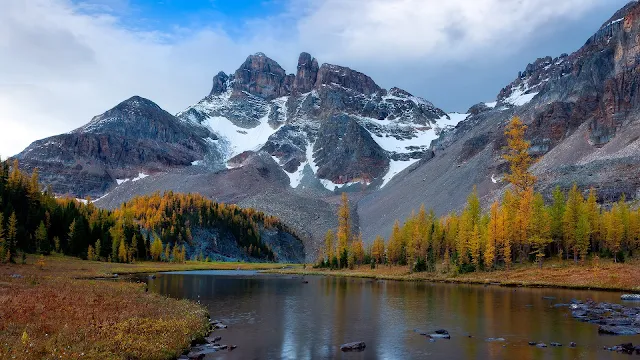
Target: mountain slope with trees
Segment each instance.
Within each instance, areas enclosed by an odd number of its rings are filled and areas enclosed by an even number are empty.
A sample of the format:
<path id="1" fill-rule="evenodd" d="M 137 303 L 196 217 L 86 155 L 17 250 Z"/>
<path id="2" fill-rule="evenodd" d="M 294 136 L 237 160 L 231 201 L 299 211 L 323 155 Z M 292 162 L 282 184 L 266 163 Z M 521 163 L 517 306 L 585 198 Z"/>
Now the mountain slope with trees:
<path id="1" fill-rule="evenodd" d="M 43 192 L 38 179 L 38 170 L 29 175 L 19 171 L 17 160 L 12 163 L 0 161 L 0 260 L 4 262 L 16 262 L 18 253 L 37 253 L 46 254 L 54 252 L 97 260 L 126 262 L 149 259 L 181 262 L 188 259 L 248 260 L 298 262 L 304 258 L 304 248 L 298 237 L 278 219 L 252 209 L 242 209 L 235 205 L 218 204 L 199 195 L 166 193 L 136 198 L 112 211 L 98 208 L 89 199 L 84 201 L 68 198 L 56 198 L 49 189 Z"/>

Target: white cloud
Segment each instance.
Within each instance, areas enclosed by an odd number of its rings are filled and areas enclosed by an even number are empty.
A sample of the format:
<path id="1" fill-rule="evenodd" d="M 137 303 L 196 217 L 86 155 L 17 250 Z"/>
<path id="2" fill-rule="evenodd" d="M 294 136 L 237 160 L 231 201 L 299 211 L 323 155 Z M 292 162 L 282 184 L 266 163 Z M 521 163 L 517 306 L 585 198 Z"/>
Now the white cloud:
<path id="1" fill-rule="evenodd" d="M 605 0 L 416 0 L 368 0 L 358 1 L 326 0 L 316 1 L 310 0 L 307 15 L 299 23 L 298 27 L 303 43 L 318 43 L 323 52 L 339 58 L 347 57 L 357 59 L 376 57 L 390 62 L 423 59 L 450 60 L 469 56 L 477 52 L 491 49 L 506 52 L 546 25 L 566 19 L 577 18 L 596 6 L 605 2 Z"/>
<path id="2" fill-rule="evenodd" d="M 0 156 L 14 155 L 34 140 L 80 127 L 91 118 L 133 95 L 140 95 L 151 99 L 174 114 L 208 94 L 212 76 L 220 70 L 233 71 L 249 53 L 263 51 L 278 61 L 289 71 L 294 71 L 298 52 L 309 51 L 321 61 L 343 64 L 368 72 L 375 79 L 380 79 L 390 66 L 406 65 L 406 73 L 395 69 L 394 73 L 410 79 L 415 69 L 425 65 L 450 61 L 473 61 L 476 57 L 513 51 L 549 23 L 572 19 L 608 0 L 350 0 L 291 0 L 284 13 L 266 19 L 252 19 L 242 24 L 242 36 L 231 36 L 217 24 L 192 29 L 178 28 L 143 31 L 125 25 L 119 15 L 128 9 L 128 0 L 100 0 L 88 2 L 65 0 L 2 0 L 0 11 Z"/>

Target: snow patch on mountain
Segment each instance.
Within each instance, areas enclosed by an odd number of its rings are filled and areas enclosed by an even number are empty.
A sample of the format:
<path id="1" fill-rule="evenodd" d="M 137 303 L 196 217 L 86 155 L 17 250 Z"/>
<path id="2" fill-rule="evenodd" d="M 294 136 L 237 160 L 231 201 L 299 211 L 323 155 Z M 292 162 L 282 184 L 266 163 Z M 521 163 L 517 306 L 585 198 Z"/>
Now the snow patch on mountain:
<path id="1" fill-rule="evenodd" d="M 429 147 L 432 141 L 439 137 L 440 130 L 450 127 L 454 127 L 460 122 L 466 120 L 469 114 L 451 113 L 437 120 L 436 123 L 430 126 L 423 126 L 412 124 L 399 124 L 389 120 L 366 119 L 377 126 L 377 130 L 383 130 L 378 132 L 372 132 L 369 128 L 365 126 L 370 133 L 374 141 L 383 149 L 390 152 L 401 154 L 412 153 L 416 148 L 421 148 L 425 149 Z"/>
<path id="2" fill-rule="evenodd" d="M 532 92 L 526 93 L 530 90 L 526 86 L 522 86 L 513 90 L 510 96 L 503 101 L 509 103 L 515 106 L 522 106 L 530 102 L 539 92 Z"/>
<path id="3" fill-rule="evenodd" d="M 419 160 L 417 159 L 413 159 L 406 161 L 397 161 L 391 160 L 390 165 L 389 171 L 387 173 L 383 178 L 383 182 L 381 186 L 382 187 L 389 183 L 389 181 L 399 173 L 407 168 Z"/>
<path id="4" fill-rule="evenodd" d="M 268 116 L 261 118 L 258 126 L 248 129 L 237 126 L 230 121 L 226 117 L 214 116 L 204 120 L 202 124 L 209 127 L 214 133 L 220 137 L 219 144 L 221 139 L 225 143 L 226 159 L 227 160 L 239 154 L 250 150 L 255 151 L 259 149 L 277 129 L 273 129 L 268 122 Z"/>
<path id="5" fill-rule="evenodd" d="M 137 176 L 134 178 L 116 179 L 117 186 L 118 185 L 120 185 L 126 182 L 130 182 L 128 181 L 135 182 L 141 180 L 149 176 L 150 175 L 144 174 L 146 173 L 139 172 L 138 176 Z"/>

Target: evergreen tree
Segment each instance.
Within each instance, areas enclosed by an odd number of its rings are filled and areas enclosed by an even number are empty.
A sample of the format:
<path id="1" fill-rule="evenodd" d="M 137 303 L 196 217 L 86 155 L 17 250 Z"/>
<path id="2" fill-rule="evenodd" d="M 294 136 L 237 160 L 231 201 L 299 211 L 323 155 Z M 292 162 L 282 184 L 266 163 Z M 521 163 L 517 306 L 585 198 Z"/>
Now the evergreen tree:
<path id="1" fill-rule="evenodd" d="M 576 229 L 578 221 L 583 205 L 583 197 L 579 192 L 576 184 L 574 184 L 569 192 L 563 218 L 564 248 L 568 257 L 570 252 L 573 252 L 574 256 L 574 260 L 577 264 L 579 250 L 578 252 L 576 237 Z"/>
<path id="2" fill-rule="evenodd" d="M 380 236 L 378 235 L 375 239 L 373 243 L 371 254 L 373 259 L 374 259 L 377 264 L 382 264 L 386 261 L 384 260 L 385 256 L 385 246 L 384 239 Z"/>
<path id="3" fill-rule="evenodd" d="M 6 259 L 6 254 L 8 250 L 8 246 L 7 241 L 5 237 L 4 222 L 4 216 L 2 212 L 0 212 L 0 263 L 4 262 L 5 257 Z"/>
<path id="4" fill-rule="evenodd" d="M 590 242 L 590 238 L 591 230 L 589 222 L 588 213 L 585 211 L 579 213 L 576 229 L 576 247 L 578 252 L 580 255 L 581 262 L 585 262 L 586 258 L 589 248 Z"/>
<path id="5" fill-rule="evenodd" d="M 480 244 L 480 234 L 479 225 L 475 224 L 471 233 L 469 244 L 469 248 L 472 262 L 476 269 L 478 269 L 481 261 Z"/>
<path id="6" fill-rule="evenodd" d="M 47 230 L 43 221 L 41 221 L 39 225 L 35 235 L 37 252 L 41 254 L 45 254 L 49 252 L 49 242 L 47 232 Z"/>
<path id="7" fill-rule="evenodd" d="M 87 254 L 87 260 L 93 261 L 97 259 L 96 258 L 93 246 L 89 245 L 88 247 Z"/>
<path id="8" fill-rule="evenodd" d="M 7 230 L 7 242 L 8 246 L 6 256 L 9 262 L 15 263 L 15 256 L 17 253 L 17 235 L 18 223 L 15 211 L 14 211 L 9 218 Z M 17 166 L 17 159 L 14 165 Z"/>
<path id="9" fill-rule="evenodd" d="M 163 251 L 163 246 L 162 242 L 159 237 L 155 234 L 153 236 L 154 240 L 151 246 L 151 258 L 155 261 L 160 261 Z"/>
<path id="10" fill-rule="evenodd" d="M 95 256 L 96 260 L 100 260 L 101 248 L 101 243 L 99 238 L 95 243 Z"/>
<path id="11" fill-rule="evenodd" d="M 487 239 L 483 253 L 485 269 L 489 270 L 493 269 L 496 253 L 496 244 L 502 243 L 502 238 L 501 238 L 503 231 L 500 226 L 500 213 L 499 204 L 496 200 L 492 205 L 490 211 L 490 218 L 487 231 Z"/>
<path id="12" fill-rule="evenodd" d="M 532 205 L 531 224 L 530 238 L 529 240 L 532 245 L 536 261 L 541 269 L 545 255 L 545 249 L 552 240 L 551 237 L 551 228 L 552 224 L 550 212 L 545 207 L 544 200 L 540 194 L 535 194 Z"/>
<path id="13" fill-rule="evenodd" d="M 516 116 L 511 121 L 505 130 L 505 134 L 507 138 L 507 153 L 502 157 L 509 162 L 510 168 L 510 173 L 505 176 L 506 180 L 513 185 L 514 190 L 518 196 L 533 187 L 537 178 L 530 173 L 529 169 L 535 160 L 528 154 L 530 143 L 526 141 L 524 136 L 527 126 L 522 122 L 520 118 Z"/>
<path id="14" fill-rule="evenodd" d="M 601 246 L 601 241 L 600 210 L 598 207 L 597 202 L 595 189 L 591 188 L 586 202 L 586 212 L 591 233 L 591 249 L 595 251 L 599 250 Z"/>
<path id="15" fill-rule="evenodd" d="M 566 201 L 564 193 L 561 190 L 559 186 L 554 189 L 553 194 L 553 200 L 550 211 L 551 221 L 551 236 L 557 247 L 559 249 L 564 239 L 563 232 L 563 221 L 565 209 Z"/>
<path id="16" fill-rule="evenodd" d="M 334 256 L 335 248 L 335 238 L 334 231 L 330 229 L 326 231 L 325 237 L 324 254 L 324 258 L 326 258 L 326 262 L 329 263 Z"/>

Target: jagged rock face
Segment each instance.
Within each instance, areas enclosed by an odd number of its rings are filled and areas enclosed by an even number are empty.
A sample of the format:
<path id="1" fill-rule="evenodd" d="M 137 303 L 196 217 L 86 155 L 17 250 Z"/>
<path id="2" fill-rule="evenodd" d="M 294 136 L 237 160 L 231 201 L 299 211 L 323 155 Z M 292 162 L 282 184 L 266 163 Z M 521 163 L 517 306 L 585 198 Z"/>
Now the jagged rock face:
<path id="1" fill-rule="evenodd" d="M 314 159 L 318 168 L 317 173 L 318 177 L 340 184 L 356 181 L 368 183 L 384 174 L 389 165 L 389 160 L 384 151 L 372 138 L 370 134 L 354 120 L 346 115 L 340 115 L 323 122 L 318 132 L 318 138 L 314 146 Z"/>
<path id="2" fill-rule="evenodd" d="M 71 194 L 81 197 L 88 195 L 95 197 L 103 194 L 117 178 L 135 177 L 141 172 L 151 173 L 175 166 L 189 166 L 194 161 L 202 158 L 211 151 L 206 138 L 215 139 L 215 135 L 205 129 L 188 126 L 150 101 L 139 97 L 132 97 L 101 115 L 94 117 L 88 124 L 69 133 L 37 141 L 17 155 L 22 167 L 28 170 L 38 167 L 44 184 L 51 185 L 56 193 Z"/>
<path id="3" fill-rule="evenodd" d="M 366 95 L 370 95 L 381 91 L 382 89 L 369 77 L 364 74 L 348 68 L 330 64 L 323 64 L 318 71 L 316 82 L 316 89 L 324 85 L 337 85 L 357 92 Z"/>
<path id="4" fill-rule="evenodd" d="M 290 94 L 294 79 L 294 75 L 287 75 L 284 69 L 278 63 L 267 57 L 261 53 L 249 56 L 239 69 L 234 73 L 233 92 L 233 97 L 239 97 L 243 96 L 245 92 L 258 96 L 266 100 L 272 100 L 276 98 Z"/>
<path id="5" fill-rule="evenodd" d="M 213 79 L 213 84 L 212 89 L 210 93 L 210 96 L 220 95 L 220 94 L 224 93 L 228 90 L 228 86 L 229 76 L 223 72 L 221 70 Z"/>
<path id="6" fill-rule="evenodd" d="M 304 52 L 300 54 L 297 67 L 297 73 L 294 81 L 293 90 L 297 93 L 306 93 L 310 91 L 314 88 L 316 80 L 318 75 L 319 67 L 317 60 L 307 53 Z"/>
<path id="7" fill-rule="evenodd" d="M 274 61 L 262 54 L 253 55 L 231 76 L 220 73 L 214 77 L 212 90 L 209 96 L 177 115 L 184 121 L 205 127 L 219 135 L 218 144 L 228 160 L 242 153 L 247 154 L 263 151 L 273 156 L 281 167 L 292 179 L 291 185 L 297 188 L 305 166 L 309 165 L 315 177 L 330 191 L 343 184 L 358 181 L 368 184 L 385 175 L 391 160 L 408 162 L 427 155 L 430 141 L 438 136 L 442 128 L 457 124 L 449 116 L 429 102 L 398 88 L 387 91 L 379 87 L 370 77 L 349 68 L 326 64 L 318 67 L 318 61 L 306 52 L 299 55 L 296 75 L 289 75 Z M 377 145 L 374 158 L 365 168 L 352 163 L 367 156 L 333 152 L 334 161 L 347 166 L 341 169 L 337 167 L 320 169 L 312 155 L 317 143 L 337 144 L 344 135 L 338 132 L 348 130 L 360 137 L 366 133 L 370 140 L 358 144 L 368 146 L 363 153 L 370 152 L 370 143 Z M 347 114 L 349 127 L 335 128 L 333 118 Z M 227 166 L 236 166 L 239 161 L 235 161 Z"/>

